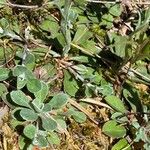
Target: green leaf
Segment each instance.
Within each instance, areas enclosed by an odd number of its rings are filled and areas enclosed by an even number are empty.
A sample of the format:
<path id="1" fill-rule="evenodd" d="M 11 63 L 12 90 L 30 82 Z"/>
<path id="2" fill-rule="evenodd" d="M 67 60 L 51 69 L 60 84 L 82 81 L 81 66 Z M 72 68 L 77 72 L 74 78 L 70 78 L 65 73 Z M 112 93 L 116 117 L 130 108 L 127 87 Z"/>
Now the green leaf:
<path id="1" fill-rule="evenodd" d="M 71 74 L 67 71 L 65 69 L 64 74 L 64 89 L 67 94 L 71 96 L 75 97 L 76 93 L 78 92 L 79 88 L 77 81 L 75 80 L 73 76 L 71 76 Z"/>
<path id="2" fill-rule="evenodd" d="M 114 138 L 120 138 L 126 135 L 126 129 L 122 126 L 117 124 L 117 122 L 113 120 L 109 120 L 111 121 L 106 122 L 102 128 L 102 131 L 107 135 Z"/>
<path id="3" fill-rule="evenodd" d="M 57 124 L 63 129 L 66 129 L 67 127 L 66 122 L 62 119 L 56 119 Z"/>
<path id="4" fill-rule="evenodd" d="M 19 76 L 23 78 L 24 80 L 24 78 L 27 79 L 34 79 L 35 78 L 32 72 L 29 70 L 24 66 L 19 65 L 15 67 L 13 71 L 13 76 Z"/>
<path id="5" fill-rule="evenodd" d="M 49 143 L 59 145 L 60 143 L 60 139 L 57 134 L 58 133 L 53 132 L 49 132 L 49 134 L 47 138 L 47 141 L 48 139 Z"/>
<path id="6" fill-rule="evenodd" d="M 111 15 L 116 16 L 120 16 L 121 15 L 123 8 L 122 10 L 122 5 L 120 4 L 117 4 L 113 5 L 111 8 L 110 6 L 109 13 L 111 13 Z"/>
<path id="7" fill-rule="evenodd" d="M 29 101 L 29 99 L 27 97 L 22 91 L 18 90 L 16 91 L 12 91 L 10 94 L 12 101 L 17 104 L 21 106 L 28 107 L 30 108 Z"/>
<path id="8" fill-rule="evenodd" d="M 40 28 L 43 30 L 51 33 L 51 37 L 54 38 L 58 35 L 60 27 L 57 21 L 51 16 L 50 16 L 47 18 L 41 23 Z"/>
<path id="9" fill-rule="evenodd" d="M 34 93 L 35 97 L 41 100 L 42 103 L 46 98 L 47 95 L 49 91 L 47 90 L 49 90 L 48 86 L 45 82 L 41 81 L 41 87 L 42 85 L 41 90 L 37 91 L 39 92 Z"/>
<path id="10" fill-rule="evenodd" d="M 49 112 L 53 109 L 52 108 L 51 104 L 47 103 L 46 103 L 43 108 L 42 111 L 45 112 Z"/>
<path id="11" fill-rule="evenodd" d="M 85 25 L 81 25 L 79 26 L 78 27 L 78 28 L 73 40 L 73 43 L 78 44 L 84 43 L 84 42 L 90 38 L 92 34 L 91 35 L 91 31 L 90 33 L 89 30 Z"/>
<path id="12" fill-rule="evenodd" d="M 23 131 L 24 134 L 27 138 L 32 139 L 35 137 L 36 129 L 36 127 L 34 125 L 30 124 L 26 126 L 25 127 Z"/>
<path id="13" fill-rule="evenodd" d="M 87 4 L 87 1 L 85 0 L 80 1 L 82 0 L 74 0 L 75 4 L 76 3 L 78 4 L 76 5 L 83 6 Z"/>
<path id="14" fill-rule="evenodd" d="M 96 55 L 97 53 L 98 55 L 101 50 L 101 49 L 96 48 L 96 43 L 92 40 L 86 40 L 85 42 L 81 44 L 81 47 L 84 47 L 86 50 L 88 52 Z"/>
<path id="15" fill-rule="evenodd" d="M 110 14 L 104 14 L 102 17 L 102 23 L 101 21 L 100 25 L 106 25 L 107 28 L 111 28 L 113 25 L 113 21 L 114 19 L 112 15 Z"/>
<path id="16" fill-rule="evenodd" d="M 95 60 L 87 56 L 73 56 L 75 57 L 71 57 L 70 60 L 71 60 L 83 63 L 89 63 L 90 62 L 89 59 L 92 59 L 94 62 Z"/>
<path id="17" fill-rule="evenodd" d="M 136 113 L 137 112 L 141 112 L 142 114 L 143 110 L 143 106 L 141 101 L 140 96 L 136 88 L 131 87 L 133 86 L 127 85 L 126 84 L 126 88 L 125 86 L 123 90 L 123 95 L 126 101 L 128 102 L 132 109 L 132 111 Z"/>
<path id="18" fill-rule="evenodd" d="M 18 141 L 19 147 L 20 149 L 24 149 L 25 145 L 26 145 L 26 141 L 25 137 L 21 136 L 20 135 Z"/>
<path id="19" fill-rule="evenodd" d="M 106 96 L 105 99 L 106 102 L 114 109 L 119 112 L 126 113 L 127 113 L 127 111 L 125 107 L 123 102 L 117 97 L 112 95 L 108 96 Z"/>
<path id="20" fill-rule="evenodd" d="M 40 113 L 42 108 L 44 107 L 44 105 L 41 101 L 40 99 L 36 98 L 32 101 L 32 102 L 34 109 L 37 113 Z"/>
<path id="21" fill-rule="evenodd" d="M 36 121 L 38 118 L 37 112 L 36 114 L 33 110 L 25 108 L 24 108 L 22 110 L 21 108 L 20 115 L 24 120 L 31 121 Z"/>
<path id="22" fill-rule="evenodd" d="M 31 79 L 27 81 L 27 86 L 28 90 L 32 93 L 35 93 L 41 90 L 42 88 L 41 82 L 37 79 Z"/>
<path id="23" fill-rule="evenodd" d="M 7 87 L 4 85 L 6 84 L 0 83 L 0 97 L 5 93 L 7 93 Z"/>
<path id="24" fill-rule="evenodd" d="M 41 116 L 42 123 L 42 127 L 47 131 L 52 131 L 56 129 L 57 128 L 57 124 L 55 120 L 53 118 L 44 116 Z"/>
<path id="25" fill-rule="evenodd" d="M 33 69 L 35 66 L 35 56 L 33 54 L 29 53 L 29 55 L 28 53 L 24 62 L 25 66 L 30 70 L 34 70 Z"/>
<path id="26" fill-rule="evenodd" d="M 0 8 L 5 6 L 6 2 L 6 0 L 1 0 Z"/>
<path id="27" fill-rule="evenodd" d="M 73 115 L 72 115 L 76 122 L 81 123 L 82 123 L 86 121 L 86 116 L 83 112 L 75 111 L 74 111 Z"/>
<path id="28" fill-rule="evenodd" d="M 3 81 L 9 78 L 9 73 L 10 73 L 9 69 L 5 68 L 0 68 L 0 81 Z"/>
<path id="29" fill-rule="evenodd" d="M 120 140 L 113 146 L 111 150 L 123 150 L 123 149 L 127 150 L 131 150 L 131 148 L 129 144 L 126 139 L 122 139 Z"/>
<path id="30" fill-rule="evenodd" d="M 41 135 L 37 135 L 37 136 L 34 142 L 34 145 L 38 145 L 40 147 L 47 147 L 48 146 L 48 142 L 46 138 L 45 137 Z"/>
<path id="31" fill-rule="evenodd" d="M 21 89 L 26 85 L 27 81 L 26 79 L 21 77 L 22 76 L 18 76 L 17 79 L 17 88 L 18 90 Z"/>
<path id="32" fill-rule="evenodd" d="M 100 90 L 100 93 L 102 93 L 104 97 L 105 96 L 106 96 L 114 94 L 113 85 L 112 85 L 108 83 L 109 84 L 103 84 L 99 87 L 103 90 Z"/>
<path id="33" fill-rule="evenodd" d="M 126 51 L 128 50 L 129 52 L 129 49 L 127 49 L 127 44 L 129 43 L 129 39 L 128 41 L 127 37 L 123 36 L 117 36 L 113 39 L 115 40 L 115 45 L 114 43 L 115 48 L 115 52 L 112 53 L 114 53 L 118 56 L 122 57 L 123 59 L 126 55 Z"/>
<path id="34" fill-rule="evenodd" d="M 53 107 L 51 108 L 58 109 L 60 108 L 67 103 L 68 97 L 67 95 L 63 93 L 60 93 L 56 95 L 50 100 L 49 104 Z"/>

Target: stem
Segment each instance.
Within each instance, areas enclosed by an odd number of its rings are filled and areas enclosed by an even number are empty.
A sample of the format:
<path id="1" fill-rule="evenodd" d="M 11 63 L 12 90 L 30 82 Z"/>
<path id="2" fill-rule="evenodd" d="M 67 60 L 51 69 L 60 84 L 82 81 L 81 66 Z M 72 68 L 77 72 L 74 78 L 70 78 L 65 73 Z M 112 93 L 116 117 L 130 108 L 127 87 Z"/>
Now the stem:
<path id="1" fill-rule="evenodd" d="M 27 9 L 35 9 L 39 7 L 38 5 L 34 5 L 30 6 L 26 5 L 15 4 L 8 2 L 9 3 L 4 3 L 0 2 L 0 5 L 7 5 L 7 6 L 20 8 Z"/>
<path id="2" fill-rule="evenodd" d="M 94 0 L 85 0 L 90 3 L 95 3 L 108 4 L 122 3 L 125 4 L 131 4 L 144 5 L 150 5 L 150 2 L 146 1 L 148 2 L 132 2 L 124 0 L 108 1 Z"/>

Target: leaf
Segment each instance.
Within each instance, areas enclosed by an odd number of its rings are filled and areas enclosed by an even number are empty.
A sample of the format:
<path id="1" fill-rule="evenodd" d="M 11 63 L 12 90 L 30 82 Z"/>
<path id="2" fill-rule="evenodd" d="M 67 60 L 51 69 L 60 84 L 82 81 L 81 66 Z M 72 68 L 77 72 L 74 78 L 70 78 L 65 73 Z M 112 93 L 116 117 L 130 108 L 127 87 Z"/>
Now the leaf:
<path id="1" fill-rule="evenodd" d="M 125 99 L 130 105 L 132 109 L 132 111 L 136 113 L 136 112 L 140 112 L 143 113 L 143 108 L 139 95 L 138 91 L 134 88 L 132 86 L 126 85 L 126 86 L 123 91 L 123 95 Z"/>
<path id="2" fill-rule="evenodd" d="M 109 13 L 111 13 L 111 15 L 116 16 L 120 16 L 121 15 L 123 8 L 122 10 L 122 5 L 120 4 L 117 4 L 113 5 L 111 8 L 110 6 Z"/>
<path id="3" fill-rule="evenodd" d="M 29 70 L 33 70 L 35 66 L 35 57 L 32 53 L 28 53 L 24 62 L 25 65 Z"/>
<path id="4" fill-rule="evenodd" d="M 46 98 L 47 95 L 49 91 L 47 90 L 49 90 L 48 86 L 45 82 L 41 81 L 41 90 L 37 91 L 39 92 L 34 93 L 35 97 L 39 99 L 39 101 L 40 99 L 42 103 Z"/>
<path id="5" fill-rule="evenodd" d="M 79 44 L 83 43 L 91 37 L 91 32 L 87 32 L 89 31 L 87 27 L 85 25 L 81 25 L 79 26 L 78 27 L 78 28 L 73 40 L 73 43 Z"/>
<path id="6" fill-rule="evenodd" d="M 122 139 L 120 140 L 113 146 L 111 150 L 123 150 L 123 149 L 127 150 L 131 150 L 131 148 L 129 144 L 126 139 Z"/>
<path id="7" fill-rule="evenodd" d="M 51 104 L 47 103 L 46 103 L 43 108 L 42 111 L 45 112 L 49 112 L 53 109 L 52 108 Z"/>
<path id="8" fill-rule="evenodd" d="M 18 90 L 21 89 L 26 85 L 27 81 L 26 79 L 21 77 L 22 76 L 18 76 L 17 79 L 17 88 Z"/>
<path id="9" fill-rule="evenodd" d="M 66 122 L 62 119 L 56 119 L 57 124 L 63 129 L 66 129 L 67 127 Z"/>
<path id="10" fill-rule="evenodd" d="M 0 81 L 3 81 L 9 78 L 9 73 L 10 73 L 9 69 L 5 68 L 0 68 Z"/>
<path id="11" fill-rule="evenodd" d="M 44 106 L 44 105 L 41 101 L 40 99 L 36 98 L 32 101 L 32 104 L 34 105 L 32 105 L 34 109 L 37 113 L 40 113 L 42 109 Z"/>
<path id="12" fill-rule="evenodd" d="M 105 134 L 111 137 L 116 138 L 120 138 L 126 135 L 126 129 L 122 126 L 117 124 L 117 122 L 113 120 L 111 120 L 107 122 L 103 125 L 102 130 Z"/>
<path id="13" fill-rule="evenodd" d="M 38 145 L 40 147 L 47 147 L 48 146 L 48 142 L 46 138 L 45 137 L 41 135 L 37 135 L 36 139 L 34 141 L 34 145 Z"/>
<path id="14" fill-rule="evenodd" d="M 6 84 L 0 83 L 0 97 L 5 93 L 7 93 L 7 87 L 4 85 Z"/>
<path id="15" fill-rule="evenodd" d="M 57 133 L 53 132 L 49 132 L 49 136 L 48 134 L 47 141 L 48 139 L 49 143 L 59 145 L 60 143 L 60 138 L 59 138 Z"/>
<path id="16" fill-rule="evenodd" d="M 99 54 L 99 53 L 101 50 L 102 49 L 98 49 L 96 46 L 96 43 L 92 40 L 86 40 L 85 42 L 81 44 L 82 45 L 80 46 L 85 48 L 87 52 L 94 54 L 94 55 Z"/>
<path id="17" fill-rule="evenodd" d="M 36 121 L 38 118 L 37 112 L 36 114 L 33 110 L 25 108 L 24 108 L 22 110 L 21 108 L 20 115 L 24 120 L 31 121 Z"/>
<path id="18" fill-rule="evenodd" d="M 6 0 L 1 0 L 0 7 L 0 8 L 5 6 L 6 2 Z"/>
<path id="19" fill-rule="evenodd" d="M 112 15 L 110 14 L 104 14 L 102 17 L 102 23 L 101 21 L 100 25 L 106 25 L 106 26 L 108 29 L 112 27 L 113 25 L 113 20 L 114 20 Z"/>
<path id="20" fill-rule="evenodd" d="M 89 63 L 89 59 L 93 60 L 94 62 L 95 60 L 87 56 L 73 56 L 75 57 L 71 57 L 70 60 L 71 60 L 83 63 Z"/>
<path id="21" fill-rule="evenodd" d="M 31 79 L 27 81 L 27 86 L 28 90 L 32 93 L 35 93 L 41 90 L 42 88 L 41 82 L 37 79 Z"/>
<path id="22" fill-rule="evenodd" d="M 18 90 L 16 91 L 12 91 L 10 94 L 12 101 L 17 104 L 21 106 L 28 107 L 30 108 L 29 101 L 29 99 L 27 97 L 22 91 Z"/>
<path id="23" fill-rule="evenodd" d="M 119 112 L 126 113 L 127 113 L 127 111 L 123 103 L 118 97 L 111 95 L 110 96 L 106 96 L 105 99 L 106 102 L 114 109 Z"/>
<path id="24" fill-rule="evenodd" d="M 35 137 L 36 129 L 36 127 L 34 125 L 30 124 L 26 126 L 25 127 L 23 131 L 24 134 L 27 138 L 32 139 Z"/>
<path id="25" fill-rule="evenodd" d="M 66 104 L 68 100 L 68 96 L 67 95 L 63 93 L 60 93 L 56 95 L 50 100 L 49 104 L 50 104 L 52 108 L 57 109 L 61 108 L 62 106 Z"/>
<path id="26" fill-rule="evenodd" d="M 52 131 L 56 129 L 57 128 L 57 124 L 55 120 L 50 117 L 42 116 L 41 117 L 42 123 L 42 127 L 47 131 Z"/>
<path id="27" fill-rule="evenodd" d="M 64 91 L 69 95 L 75 97 L 75 96 L 79 89 L 78 83 L 77 82 L 69 72 L 65 70 L 64 73 Z"/>
<path id="28" fill-rule="evenodd" d="M 34 79 L 35 78 L 32 72 L 25 67 L 25 66 L 18 65 L 14 68 L 13 72 L 13 76 L 19 76 L 23 78 L 24 79 L 28 79 L 26 80 L 30 79 Z"/>
<path id="29" fill-rule="evenodd" d="M 72 115 L 76 122 L 81 123 L 85 122 L 86 120 L 86 116 L 83 112 L 75 111 L 74 111 Z"/>
<path id="30" fill-rule="evenodd" d="M 99 87 L 101 88 L 100 92 L 101 94 L 102 92 L 103 96 L 106 96 L 114 94 L 113 85 L 112 85 L 108 83 L 109 84 L 103 84 Z"/>
<path id="31" fill-rule="evenodd" d="M 50 32 L 51 33 L 51 37 L 54 38 L 57 36 L 59 31 L 60 27 L 57 21 L 51 16 L 50 16 L 47 18 L 41 23 L 40 28 L 45 31 L 47 31 L 47 33 Z"/>
<path id="32" fill-rule="evenodd" d="M 19 136 L 18 143 L 20 149 L 24 149 L 25 145 L 27 144 L 26 141 L 25 137 L 21 136 Z"/>
<path id="33" fill-rule="evenodd" d="M 80 1 L 82 0 L 74 0 L 75 3 L 78 3 L 76 4 L 82 6 L 86 5 L 87 1 L 85 0 Z"/>
<path id="34" fill-rule="evenodd" d="M 127 45 L 129 42 L 128 38 L 124 36 L 117 36 L 113 39 L 115 40 L 115 45 L 114 43 L 115 48 L 115 52 L 112 53 L 114 53 L 118 56 L 122 57 L 123 59 L 126 55 L 126 51 L 129 51 L 129 49 L 127 49 Z"/>

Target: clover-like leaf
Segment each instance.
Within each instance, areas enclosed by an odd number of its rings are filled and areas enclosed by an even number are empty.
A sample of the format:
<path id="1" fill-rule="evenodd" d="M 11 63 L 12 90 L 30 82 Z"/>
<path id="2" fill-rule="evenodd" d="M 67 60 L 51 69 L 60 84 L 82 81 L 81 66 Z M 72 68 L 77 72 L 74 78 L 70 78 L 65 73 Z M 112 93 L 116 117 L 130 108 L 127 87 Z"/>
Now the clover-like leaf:
<path id="1" fill-rule="evenodd" d="M 49 103 L 52 107 L 56 109 L 60 108 L 67 103 L 68 97 L 67 95 L 63 93 L 58 93 L 60 94 L 55 95 L 51 100 Z"/>
<path id="2" fill-rule="evenodd" d="M 27 142 L 25 137 L 21 135 L 22 136 L 19 136 L 18 140 L 18 144 L 20 149 L 24 149 L 26 145 L 26 144 L 30 144 L 30 143 L 29 139 L 28 142 Z"/>
<path id="3" fill-rule="evenodd" d="M 127 150 L 131 150 L 131 148 L 129 144 L 126 139 L 122 139 L 120 140 L 113 146 L 111 150 L 123 150 L 123 149 Z"/>
<path id="4" fill-rule="evenodd" d="M 28 98 L 21 90 L 16 90 L 18 91 L 12 91 L 10 94 L 12 101 L 18 105 L 26 107 L 30 107 L 29 103 L 29 99 Z"/>
<path id="5" fill-rule="evenodd" d="M 36 129 L 36 127 L 34 125 L 30 124 L 26 126 L 25 127 L 23 131 L 24 134 L 27 138 L 32 139 L 35 137 Z"/>
<path id="6" fill-rule="evenodd" d="M 27 108 L 23 108 L 22 110 L 21 108 L 20 115 L 24 120 L 30 121 L 34 121 L 38 119 L 38 117 L 37 113 L 33 110 Z"/>
<path id="7" fill-rule="evenodd" d="M 25 67 L 25 66 L 18 65 L 14 68 L 13 73 L 13 75 L 16 76 L 22 77 L 26 79 L 34 79 L 35 78 L 32 72 Z"/>
<path id="8" fill-rule="evenodd" d="M 39 99 L 39 101 L 40 99 L 42 103 L 45 99 L 48 93 L 48 89 L 49 89 L 47 84 L 45 82 L 41 81 L 41 87 L 42 85 L 41 90 L 37 91 L 39 92 L 34 93 L 35 97 Z"/>
<path id="9" fill-rule="evenodd" d="M 46 103 L 43 108 L 42 111 L 45 112 L 50 112 L 52 109 L 52 107 L 50 103 Z"/>
<path id="10" fill-rule="evenodd" d="M 127 111 L 125 107 L 123 102 L 117 97 L 112 95 L 105 97 L 105 101 L 114 109 L 119 112 L 126 113 Z"/>
<path id="11" fill-rule="evenodd" d="M 48 142 L 46 138 L 47 137 L 45 137 L 42 135 L 37 135 L 37 136 L 33 143 L 36 145 L 38 145 L 40 147 L 44 147 L 48 146 Z"/>
<path id="12" fill-rule="evenodd" d="M 74 96 L 74 98 L 77 92 L 78 92 L 79 88 L 77 81 L 75 80 L 73 76 L 71 76 L 71 75 L 68 71 L 64 71 L 64 89 L 67 94 L 71 96 Z"/>
<path id="13" fill-rule="evenodd" d="M 2 81 L 6 80 L 9 76 L 10 70 L 6 68 L 0 68 L 0 81 Z"/>
<path id="14" fill-rule="evenodd" d="M 122 10 L 123 10 L 121 5 L 120 4 L 117 4 L 113 5 L 111 8 L 110 6 L 109 13 L 110 13 L 114 16 L 120 16 L 122 12 Z"/>
<path id="15" fill-rule="evenodd" d="M 53 132 L 49 132 L 49 134 L 47 138 L 48 141 L 52 144 L 54 144 L 59 145 L 60 143 L 60 139 L 57 133 Z"/>
<path id="16" fill-rule="evenodd" d="M 121 126 L 123 125 L 118 125 L 116 121 L 115 120 L 111 120 L 107 122 L 106 122 L 102 128 L 102 131 L 107 135 L 114 138 L 120 138 L 126 135 L 126 131 L 125 127 Z"/>
<path id="17" fill-rule="evenodd" d="M 86 121 L 86 116 L 83 112 L 75 111 L 74 111 L 73 115 L 72 115 L 76 122 L 81 123 L 82 123 Z"/>
<path id="18" fill-rule="evenodd" d="M 42 123 L 42 127 L 47 131 L 52 131 L 56 129 L 57 127 L 57 123 L 56 122 L 53 118 L 45 116 L 41 116 Z"/>
<path id="19" fill-rule="evenodd" d="M 17 89 L 21 89 L 26 85 L 27 81 L 26 79 L 19 76 L 17 78 Z"/>
<path id="20" fill-rule="evenodd" d="M 35 56 L 32 54 L 31 53 L 27 54 L 27 55 L 24 63 L 26 67 L 30 70 L 34 70 L 33 69 L 35 65 Z"/>
<path id="21" fill-rule="evenodd" d="M 5 93 L 7 92 L 7 87 L 4 85 L 6 84 L 0 83 L 0 97 Z"/>
<path id="22" fill-rule="evenodd" d="M 40 81 L 37 79 L 30 79 L 29 81 L 28 79 L 27 86 L 28 90 L 32 93 L 35 93 L 41 90 L 42 86 Z"/>

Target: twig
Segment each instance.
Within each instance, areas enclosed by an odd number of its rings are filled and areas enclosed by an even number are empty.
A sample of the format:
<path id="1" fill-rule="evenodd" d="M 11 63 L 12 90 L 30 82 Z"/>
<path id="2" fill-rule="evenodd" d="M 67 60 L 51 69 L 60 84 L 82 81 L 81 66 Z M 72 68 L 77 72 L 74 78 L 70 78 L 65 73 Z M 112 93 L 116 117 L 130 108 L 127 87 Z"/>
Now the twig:
<path id="1" fill-rule="evenodd" d="M 15 4 L 8 2 L 9 3 L 4 3 L 0 2 L 0 5 L 7 5 L 7 6 L 20 8 L 27 9 L 35 9 L 39 7 L 38 5 L 31 5 L 33 6 L 29 5 L 31 6 L 25 5 Z"/>
<path id="2" fill-rule="evenodd" d="M 122 3 L 127 4 L 125 3 L 131 4 L 144 5 L 150 5 L 150 2 L 146 1 L 148 2 L 126 2 L 126 0 L 120 0 L 112 1 L 108 1 L 94 0 L 85 0 L 90 3 L 95 3 L 108 4 Z"/>
<path id="3" fill-rule="evenodd" d="M 104 1 L 92 0 L 86 0 L 87 2 L 96 3 L 107 4 L 105 3 L 113 4 L 119 1 Z"/>
<path id="4" fill-rule="evenodd" d="M 80 51 L 86 54 L 94 57 L 94 54 L 82 47 L 80 47 L 80 46 L 73 43 L 71 43 L 71 47 L 72 46 L 80 50 L 82 50 Z"/>
<path id="5" fill-rule="evenodd" d="M 95 120 L 94 120 L 93 116 L 83 107 L 74 100 L 70 99 L 69 98 L 69 103 L 73 106 L 87 115 L 91 121 L 93 121 L 96 125 L 100 124 Z"/>
<path id="6" fill-rule="evenodd" d="M 113 110 L 110 106 L 106 104 L 99 101 L 97 101 L 91 98 L 85 98 L 87 99 L 82 99 L 79 101 L 89 103 L 103 107 L 105 107 L 109 109 Z"/>
<path id="7" fill-rule="evenodd" d="M 129 72 L 132 72 L 136 75 L 140 77 L 144 80 L 150 83 L 150 78 L 149 78 L 145 76 L 139 72 L 133 69 L 133 68 L 128 68 L 126 65 L 125 68 L 127 71 L 129 69 Z"/>

